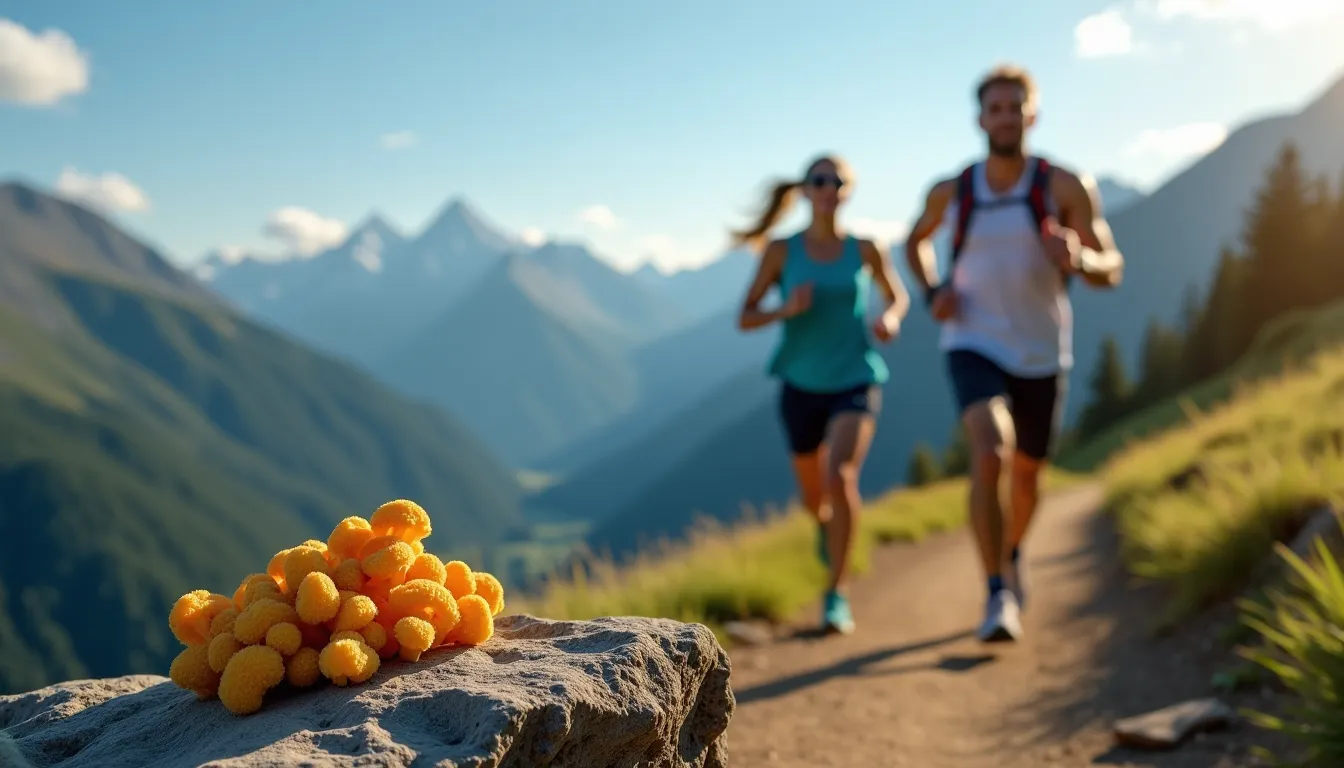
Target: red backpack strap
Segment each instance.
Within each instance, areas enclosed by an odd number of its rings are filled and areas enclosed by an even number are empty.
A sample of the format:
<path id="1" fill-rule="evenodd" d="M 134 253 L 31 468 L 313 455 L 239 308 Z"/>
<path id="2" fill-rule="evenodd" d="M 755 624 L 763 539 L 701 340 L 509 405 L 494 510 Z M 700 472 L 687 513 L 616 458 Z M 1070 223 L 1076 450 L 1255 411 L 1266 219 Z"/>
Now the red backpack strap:
<path id="1" fill-rule="evenodd" d="M 1051 170 L 1050 164 L 1044 158 L 1036 158 L 1034 165 L 1034 172 L 1027 201 L 1031 210 L 1038 232 L 1043 224 L 1042 223 L 1048 214 L 1047 199 Z M 1072 276 L 1067 273 L 1063 275 L 1065 287 L 1069 287 L 1072 282 Z"/>
<path id="2" fill-rule="evenodd" d="M 953 234 L 951 259 L 954 263 L 963 249 L 965 237 L 976 201 L 974 190 L 974 171 L 976 167 L 974 164 L 965 168 L 957 180 L 956 198 L 958 204 L 956 228 Z"/>
<path id="3" fill-rule="evenodd" d="M 1028 201 L 1038 232 L 1048 213 L 1047 200 L 1051 168 L 1049 162 L 1042 158 L 1035 158 L 1033 177 L 1028 197 Z"/>

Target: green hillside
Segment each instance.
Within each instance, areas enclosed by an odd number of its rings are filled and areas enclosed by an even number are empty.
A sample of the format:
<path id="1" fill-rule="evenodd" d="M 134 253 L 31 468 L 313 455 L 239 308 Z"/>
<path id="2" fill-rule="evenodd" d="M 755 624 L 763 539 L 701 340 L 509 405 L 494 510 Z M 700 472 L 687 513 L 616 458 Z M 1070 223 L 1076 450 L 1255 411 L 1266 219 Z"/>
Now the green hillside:
<path id="1" fill-rule="evenodd" d="M 53 277 L 59 293 L 95 341 L 146 369 L 200 411 L 221 434 L 262 454 L 276 469 L 307 481 L 354 507 L 376 506 L 393 489 L 419 500 L 446 522 L 455 521 L 482 541 L 500 537 L 513 521 L 504 511 L 516 504 L 516 484 L 511 474 L 492 461 L 469 432 L 428 407 L 402 402 L 370 376 L 304 348 L 219 309 L 192 308 L 73 276 Z"/>
<path id="2" fill-rule="evenodd" d="M 165 619 L 174 598 L 193 588 L 230 591 L 241 577 L 262 567 L 276 550 L 310 537 L 325 537 L 335 522 L 348 514 L 368 514 L 377 504 L 395 497 L 415 498 L 434 515 L 433 549 L 452 551 L 490 546 L 520 533 L 519 485 L 465 429 L 431 408 L 401 400 L 372 377 L 252 324 L 216 302 L 173 298 L 125 271 L 114 284 L 79 269 L 29 260 L 25 269 L 65 321 L 53 331 L 38 326 L 27 302 L 0 302 L 0 537 L 0 692 L 23 690 L 68 678 L 165 671 L 175 647 Z M 0 246 L 0 263 L 12 263 L 13 250 Z"/>

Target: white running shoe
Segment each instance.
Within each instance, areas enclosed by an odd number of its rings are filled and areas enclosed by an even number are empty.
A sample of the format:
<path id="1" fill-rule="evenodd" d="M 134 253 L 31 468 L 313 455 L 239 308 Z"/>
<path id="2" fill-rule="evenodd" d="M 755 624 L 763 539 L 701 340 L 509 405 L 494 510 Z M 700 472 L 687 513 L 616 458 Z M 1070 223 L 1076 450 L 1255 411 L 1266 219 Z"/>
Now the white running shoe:
<path id="1" fill-rule="evenodd" d="M 1007 589 L 1002 589 L 989 597 L 987 601 L 985 617 L 977 633 L 979 640 L 986 643 L 994 642 L 1017 641 L 1023 634 L 1018 603 L 1012 592 Z"/>
<path id="2" fill-rule="evenodd" d="M 1013 595 L 1018 605 L 1019 612 L 1025 612 L 1026 595 L 1024 572 L 1022 565 L 1022 558 L 1020 554 L 1017 562 L 1009 561 L 1004 570 L 1003 577 L 1005 586 Z"/>

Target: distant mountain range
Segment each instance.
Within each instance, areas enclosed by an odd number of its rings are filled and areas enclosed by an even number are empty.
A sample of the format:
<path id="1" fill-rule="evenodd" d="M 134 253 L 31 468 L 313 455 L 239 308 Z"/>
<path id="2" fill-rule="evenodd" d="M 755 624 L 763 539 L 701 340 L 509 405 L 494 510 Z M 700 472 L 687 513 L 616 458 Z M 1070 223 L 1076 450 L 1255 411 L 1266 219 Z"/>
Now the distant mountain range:
<path id="1" fill-rule="evenodd" d="M 164 618 L 179 594 L 200 587 L 228 593 L 243 575 L 263 568 L 275 551 L 313 537 L 324 539 L 337 521 L 399 496 L 418 500 L 432 513 L 440 542 L 467 553 L 522 534 L 521 491 L 512 473 L 464 426 L 436 409 L 409 402 L 352 365 L 321 355 L 247 319 L 156 253 L 86 208 L 50 197 L 28 184 L 10 183 L 0 189 L 0 431 L 0 682 L 0 692 L 15 692 L 62 680 L 140 672 L 164 673 L 176 647 Z"/>
<path id="2" fill-rule="evenodd" d="M 498 454 L 516 466 L 540 462 L 583 439 L 596 439 L 600 430 L 665 390 L 667 362 L 642 350 L 645 345 L 671 343 L 735 301 L 756 265 L 752 255 L 735 251 L 703 268 L 665 275 L 650 268 L 629 275 L 615 269 L 578 243 L 552 242 L 532 247 L 494 228 L 464 200 L 455 198 L 414 238 L 405 237 L 378 215 L 370 215 L 341 245 L 310 258 L 278 260 L 208 256 L 195 271 L 213 290 L 244 312 L 313 346 L 361 365 L 399 391 L 438 406 L 462 420 Z M 700 372 L 692 367 L 670 397 L 688 402 L 731 373 L 712 366 Z"/>

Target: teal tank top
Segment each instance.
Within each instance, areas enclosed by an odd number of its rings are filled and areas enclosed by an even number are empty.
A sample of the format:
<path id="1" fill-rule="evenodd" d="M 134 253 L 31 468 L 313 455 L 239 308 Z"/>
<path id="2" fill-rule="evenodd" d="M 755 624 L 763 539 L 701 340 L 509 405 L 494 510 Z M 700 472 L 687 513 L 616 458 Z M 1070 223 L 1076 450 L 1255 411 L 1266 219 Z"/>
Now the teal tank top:
<path id="1" fill-rule="evenodd" d="M 784 321 L 780 341 L 769 364 L 769 374 L 801 390 L 822 393 L 837 392 L 861 386 L 885 383 L 890 375 L 886 364 L 871 342 L 868 314 L 872 280 L 855 237 L 846 237 L 839 258 L 831 262 L 817 262 L 806 252 L 802 232 L 787 239 L 787 254 L 778 284 L 783 298 L 787 298 L 796 285 L 813 282 L 812 304 L 808 310 Z"/>

